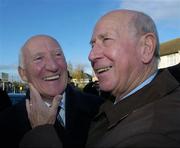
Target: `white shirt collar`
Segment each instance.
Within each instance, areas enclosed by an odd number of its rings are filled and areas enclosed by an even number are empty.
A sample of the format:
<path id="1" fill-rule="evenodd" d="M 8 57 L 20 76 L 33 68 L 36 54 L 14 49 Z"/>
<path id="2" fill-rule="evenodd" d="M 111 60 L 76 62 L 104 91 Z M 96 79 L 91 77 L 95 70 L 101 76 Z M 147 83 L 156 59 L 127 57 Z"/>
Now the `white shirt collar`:
<path id="1" fill-rule="evenodd" d="M 63 98 L 61 100 L 59 104 L 60 107 L 65 110 L 65 91 L 63 94 Z M 50 107 L 51 105 L 51 104 L 45 101 L 44 101 L 47 106 Z"/>

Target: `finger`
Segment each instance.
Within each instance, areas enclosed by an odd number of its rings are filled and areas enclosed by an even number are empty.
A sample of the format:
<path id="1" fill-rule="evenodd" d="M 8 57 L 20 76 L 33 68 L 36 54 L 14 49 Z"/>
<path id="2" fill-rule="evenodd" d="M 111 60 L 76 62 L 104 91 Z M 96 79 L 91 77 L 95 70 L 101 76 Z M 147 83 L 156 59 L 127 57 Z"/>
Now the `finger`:
<path id="1" fill-rule="evenodd" d="M 31 83 L 29 83 L 30 91 L 30 97 L 32 104 L 36 104 L 37 102 L 41 101 L 41 97 L 39 93 Z"/>
<path id="2" fill-rule="evenodd" d="M 52 102 L 51 109 L 52 111 L 56 113 L 60 102 L 62 98 L 62 96 L 60 95 L 58 95 L 54 97 Z"/>
<path id="3" fill-rule="evenodd" d="M 26 101 L 26 108 L 28 115 L 29 118 L 30 110 L 30 106 L 29 103 L 30 105 L 29 101 L 30 102 L 27 98 Z"/>
<path id="4" fill-rule="evenodd" d="M 26 108 L 28 116 L 28 118 L 30 122 L 32 129 L 34 126 L 33 125 L 33 121 L 31 109 L 32 103 L 30 103 L 29 99 L 26 99 Z"/>

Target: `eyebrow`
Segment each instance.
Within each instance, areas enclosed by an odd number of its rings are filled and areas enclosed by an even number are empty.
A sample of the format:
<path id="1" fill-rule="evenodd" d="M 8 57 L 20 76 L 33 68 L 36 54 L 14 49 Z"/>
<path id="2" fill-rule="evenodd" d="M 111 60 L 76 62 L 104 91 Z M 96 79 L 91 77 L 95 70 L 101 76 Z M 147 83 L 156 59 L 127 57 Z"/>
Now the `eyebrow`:
<path id="1" fill-rule="evenodd" d="M 62 49 L 60 48 L 55 48 L 55 50 L 59 50 L 62 51 Z"/>
<path id="2" fill-rule="evenodd" d="M 38 52 L 34 53 L 33 55 L 37 55 L 45 53 L 42 51 L 38 51 L 36 49 L 33 49 Z M 54 48 L 54 51 L 59 51 L 63 53 L 63 50 L 60 48 Z"/>

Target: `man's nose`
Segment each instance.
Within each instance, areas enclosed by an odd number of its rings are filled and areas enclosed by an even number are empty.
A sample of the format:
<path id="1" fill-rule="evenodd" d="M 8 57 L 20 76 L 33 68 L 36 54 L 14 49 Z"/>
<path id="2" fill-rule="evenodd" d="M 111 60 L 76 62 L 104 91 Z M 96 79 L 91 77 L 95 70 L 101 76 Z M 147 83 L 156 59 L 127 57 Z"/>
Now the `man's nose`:
<path id="1" fill-rule="evenodd" d="M 53 57 L 52 57 L 48 58 L 48 60 L 46 62 L 46 69 L 50 71 L 57 71 L 58 69 L 58 65 L 56 61 Z"/>
<path id="2" fill-rule="evenodd" d="M 101 52 L 102 54 L 101 48 L 97 45 L 95 44 L 92 48 L 90 52 L 88 58 L 90 62 L 91 60 L 91 62 L 95 60 L 96 59 L 100 58 L 101 56 Z"/>

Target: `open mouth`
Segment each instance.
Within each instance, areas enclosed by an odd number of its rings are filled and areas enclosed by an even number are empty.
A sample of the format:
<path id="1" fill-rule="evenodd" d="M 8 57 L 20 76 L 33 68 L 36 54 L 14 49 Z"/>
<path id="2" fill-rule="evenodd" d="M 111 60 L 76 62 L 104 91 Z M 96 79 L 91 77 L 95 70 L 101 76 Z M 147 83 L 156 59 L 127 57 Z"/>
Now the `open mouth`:
<path id="1" fill-rule="evenodd" d="M 100 74 L 109 70 L 113 67 L 112 66 L 108 66 L 108 67 L 99 68 L 95 70 L 98 74 Z"/>
<path id="2" fill-rule="evenodd" d="M 47 76 L 44 78 L 43 79 L 43 80 L 48 81 L 56 80 L 60 78 L 60 75 L 55 75 L 53 76 Z"/>

